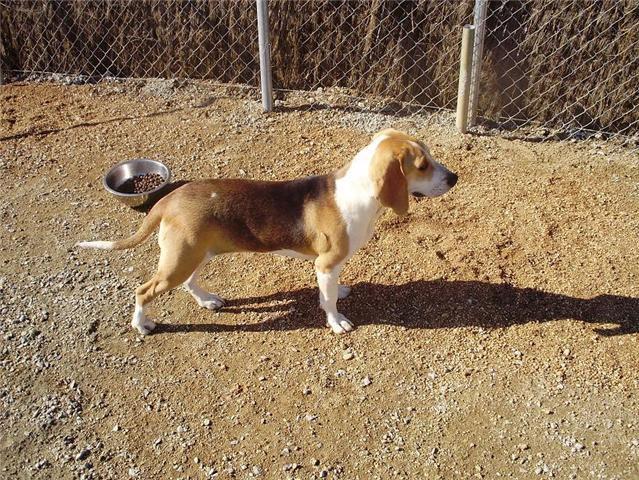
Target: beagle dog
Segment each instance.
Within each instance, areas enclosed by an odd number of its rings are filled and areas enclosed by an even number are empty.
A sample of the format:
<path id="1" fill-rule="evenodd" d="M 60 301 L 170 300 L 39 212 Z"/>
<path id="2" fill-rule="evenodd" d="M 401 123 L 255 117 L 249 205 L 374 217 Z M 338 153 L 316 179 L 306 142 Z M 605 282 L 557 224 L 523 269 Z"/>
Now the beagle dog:
<path id="1" fill-rule="evenodd" d="M 340 273 L 346 261 L 372 237 L 376 220 L 385 208 L 390 208 L 399 216 L 407 213 L 410 195 L 434 197 L 444 194 L 456 184 L 457 176 L 435 160 L 424 143 L 404 133 L 389 128 L 376 134 L 370 143 L 359 152 L 350 163 L 336 172 L 287 181 L 257 181 L 238 179 L 213 179 L 188 183 L 167 195 L 154 205 L 135 234 L 124 240 L 79 242 L 78 247 L 112 250 L 129 249 L 145 241 L 159 225 L 158 242 L 161 250 L 157 272 L 151 279 L 137 288 L 132 326 L 142 334 L 149 334 L 156 324 L 145 315 L 146 307 L 156 296 L 182 284 L 202 308 L 219 309 L 224 305 L 224 299 L 201 288 L 197 280 L 199 271 L 213 256 L 233 252 L 268 252 L 313 260 L 319 288 L 319 304 L 326 314 L 327 325 L 337 334 L 351 331 L 354 325 L 336 309 L 337 300 L 348 295 L 350 288 L 338 285 Z"/>

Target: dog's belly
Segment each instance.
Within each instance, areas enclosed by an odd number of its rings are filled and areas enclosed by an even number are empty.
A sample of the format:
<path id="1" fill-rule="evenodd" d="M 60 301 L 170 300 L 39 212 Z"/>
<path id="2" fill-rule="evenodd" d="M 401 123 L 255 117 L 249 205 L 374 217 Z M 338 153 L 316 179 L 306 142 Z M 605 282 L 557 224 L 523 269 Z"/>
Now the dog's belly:
<path id="1" fill-rule="evenodd" d="M 288 250 L 285 249 L 281 250 L 277 250 L 270 252 L 277 255 L 289 257 L 302 259 L 309 260 L 313 260 L 317 257 L 316 256 L 304 254 L 293 250 Z"/>

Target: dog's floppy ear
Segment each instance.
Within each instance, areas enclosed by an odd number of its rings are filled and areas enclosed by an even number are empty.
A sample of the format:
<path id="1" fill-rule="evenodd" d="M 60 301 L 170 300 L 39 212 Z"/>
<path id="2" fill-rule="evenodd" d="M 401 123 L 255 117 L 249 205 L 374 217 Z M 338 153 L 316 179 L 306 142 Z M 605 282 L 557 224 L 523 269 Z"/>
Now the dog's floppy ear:
<path id="1" fill-rule="evenodd" d="M 371 166 L 371 176 L 376 188 L 378 200 L 385 206 L 391 208 L 398 215 L 405 215 L 408 210 L 408 192 L 407 181 L 404 172 L 404 163 L 408 155 L 411 155 L 410 149 L 403 142 L 387 141 L 383 141 L 379 145 L 375 152 Z"/>

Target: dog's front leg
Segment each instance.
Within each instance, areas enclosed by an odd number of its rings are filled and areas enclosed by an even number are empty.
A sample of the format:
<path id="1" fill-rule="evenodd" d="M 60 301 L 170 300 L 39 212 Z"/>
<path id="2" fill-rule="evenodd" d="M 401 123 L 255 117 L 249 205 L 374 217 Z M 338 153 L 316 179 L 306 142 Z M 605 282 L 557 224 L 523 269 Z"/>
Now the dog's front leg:
<path id="1" fill-rule="evenodd" d="M 353 324 L 343 315 L 338 312 L 336 306 L 338 298 L 338 281 L 342 268 L 341 264 L 329 267 L 319 257 L 315 263 L 315 267 L 320 294 L 320 306 L 326 312 L 327 318 L 327 323 L 335 333 L 341 334 L 353 330 Z"/>

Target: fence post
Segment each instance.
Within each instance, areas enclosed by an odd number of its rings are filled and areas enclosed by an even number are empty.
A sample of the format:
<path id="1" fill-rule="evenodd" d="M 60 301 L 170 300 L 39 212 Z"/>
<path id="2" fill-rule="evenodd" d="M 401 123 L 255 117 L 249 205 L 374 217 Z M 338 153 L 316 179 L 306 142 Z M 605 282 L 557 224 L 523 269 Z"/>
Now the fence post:
<path id="1" fill-rule="evenodd" d="M 475 27 L 471 25 L 465 25 L 463 28 L 462 42 L 460 58 L 460 68 L 458 92 L 457 102 L 456 125 L 458 130 L 462 133 L 467 133 L 468 118 L 469 98 L 473 50 L 473 44 Z"/>
<path id="2" fill-rule="evenodd" d="M 487 0 L 475 0 L 474 15 L 474 21 L 475 31 L 473 53 L 472 72 L 470 98 L 470 118 L 469 122 L 470 126 L 476 125 L 481 71 L 482 64 L 485 33 L 485 25 L 488 2 Z"/>
<path id="3" fill-rule="evenodd" d="M 270 57 L 270 50 L 269 29 L 267 0 L 257 0 L 257 6 L 258 34 L 259 48 L 260 70 L 262 101 L 264 111 L 268 112 L 272 111 L 273 98 L 272 93 L 272 83 Z"/>

